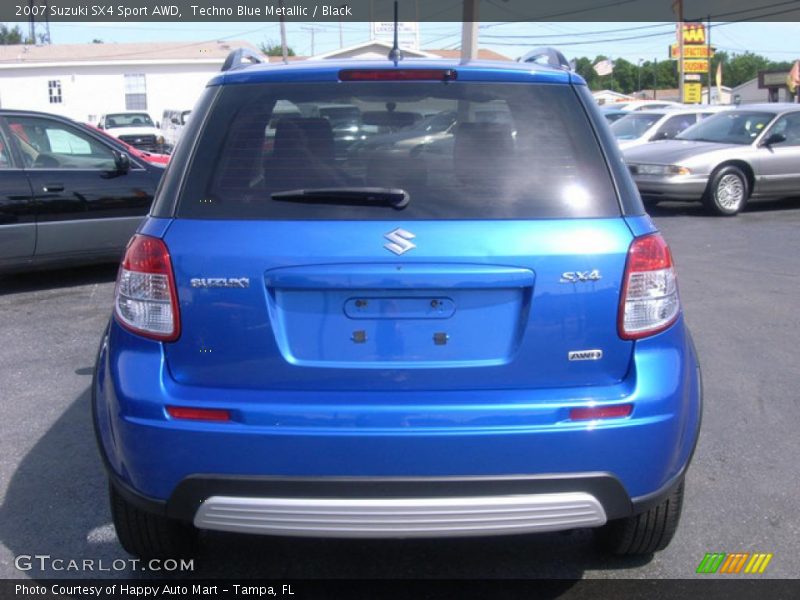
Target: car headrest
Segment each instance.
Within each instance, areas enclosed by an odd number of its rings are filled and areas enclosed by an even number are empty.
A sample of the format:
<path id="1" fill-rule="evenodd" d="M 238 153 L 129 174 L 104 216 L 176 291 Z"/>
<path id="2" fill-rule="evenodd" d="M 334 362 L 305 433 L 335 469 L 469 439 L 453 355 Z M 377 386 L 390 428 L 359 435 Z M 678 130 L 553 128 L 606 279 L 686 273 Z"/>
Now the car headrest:
<path id="1" fill-rule="evenodd" d="M 513 159 L 514 144 L 511 127 L 504 123 L 478 122 L 459 123 L 455 131 L 453 155 L 455 173 L 460 179 L 473 180 L 483 179 L 504 170 Z"/>
<path id="2" fill-rule="evenodd" d="M 294 160 L 312 158 L 324 161 L 332 161 L 334 157 L 334 138 L 332 129 L 328 119 L 317 117 L 313 118 L 282 118 L 276 124 L 273 157 L 277 159 L 290 159 Z M 298 167 L 302 168 L 302 163 Z"/>

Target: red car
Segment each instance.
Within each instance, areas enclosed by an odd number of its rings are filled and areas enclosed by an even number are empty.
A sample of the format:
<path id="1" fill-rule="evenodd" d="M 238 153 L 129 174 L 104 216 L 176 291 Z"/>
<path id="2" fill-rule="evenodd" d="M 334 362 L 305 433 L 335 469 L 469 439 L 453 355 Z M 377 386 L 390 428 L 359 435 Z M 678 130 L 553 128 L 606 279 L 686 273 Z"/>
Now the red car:
<path id="1" fill-rule="evenodd" d="M 147 152 L 137 148 L 104 131 L 89 123 L 85 123 L 84 126 L 91 128 L 93 132 L 101 134 L 106 138 L 116 143 L 125 147 L 127 152 L 131 155 L 154 164 L 165 165 L 169 162 L 170 155 L 153 153 Z"/>

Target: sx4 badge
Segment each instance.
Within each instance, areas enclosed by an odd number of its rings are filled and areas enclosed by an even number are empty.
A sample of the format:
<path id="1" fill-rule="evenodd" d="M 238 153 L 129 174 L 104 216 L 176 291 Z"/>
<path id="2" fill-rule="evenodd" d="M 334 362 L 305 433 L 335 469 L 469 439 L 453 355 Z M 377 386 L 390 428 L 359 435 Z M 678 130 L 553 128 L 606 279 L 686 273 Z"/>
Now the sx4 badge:
<path id="1" fill-rule="evenodd" d="M 561 273 L 560 283 L 576 283 L 600 280 L 602 277 L 598 269 L 596 269 L 589 271 L 574 271 Z"/>

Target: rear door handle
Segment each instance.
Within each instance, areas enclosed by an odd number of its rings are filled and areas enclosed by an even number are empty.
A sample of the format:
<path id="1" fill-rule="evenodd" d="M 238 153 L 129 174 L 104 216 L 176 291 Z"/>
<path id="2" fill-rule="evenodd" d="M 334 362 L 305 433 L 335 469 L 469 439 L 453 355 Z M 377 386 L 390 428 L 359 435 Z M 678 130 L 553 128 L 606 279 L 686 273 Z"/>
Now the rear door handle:
<path id="1" fill-rule="evenodd" d="M 43 187 L 43 191 L 46 192 L 60 192 L 64 191 L 64 185 L 62 184 L 48 184 Z"/>

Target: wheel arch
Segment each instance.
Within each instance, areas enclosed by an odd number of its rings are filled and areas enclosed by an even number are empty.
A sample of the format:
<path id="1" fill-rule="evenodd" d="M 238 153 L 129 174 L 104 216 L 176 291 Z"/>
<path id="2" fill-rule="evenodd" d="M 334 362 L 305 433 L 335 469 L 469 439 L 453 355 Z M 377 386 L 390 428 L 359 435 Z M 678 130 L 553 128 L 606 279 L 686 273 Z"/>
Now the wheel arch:
<path id="1" fill-rule="evenodd" d="M 740 169 L 745 175 L 747 179 L 748 190 L 748 197 L 752 195 L 754 190 L 755 178 L 754 170 L 751 164 L 744 160 L 740 159 L 729 159 L 720 163 L 713 168 L 709 177 L 709 185 L 710 187 L 716 173 L 723 168 L 732 166 Z"/>

